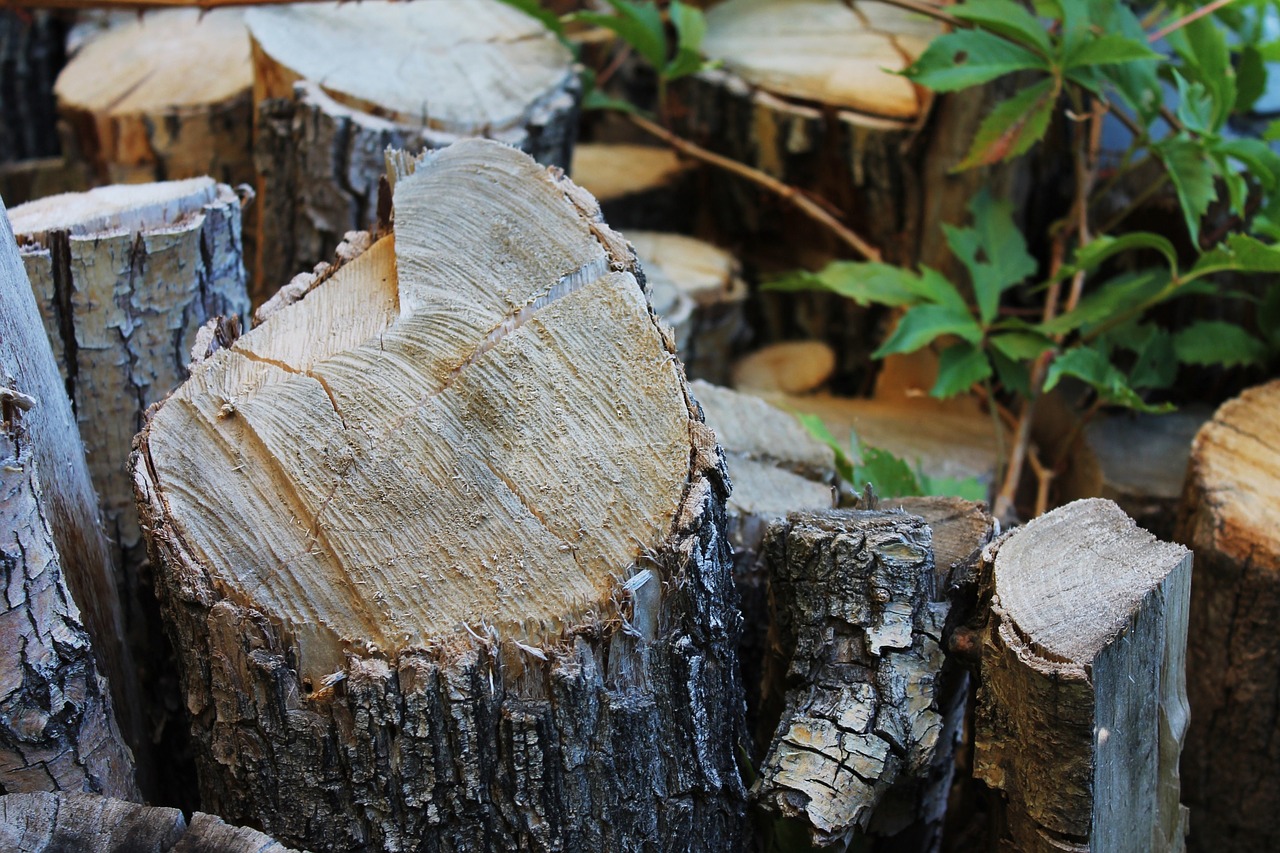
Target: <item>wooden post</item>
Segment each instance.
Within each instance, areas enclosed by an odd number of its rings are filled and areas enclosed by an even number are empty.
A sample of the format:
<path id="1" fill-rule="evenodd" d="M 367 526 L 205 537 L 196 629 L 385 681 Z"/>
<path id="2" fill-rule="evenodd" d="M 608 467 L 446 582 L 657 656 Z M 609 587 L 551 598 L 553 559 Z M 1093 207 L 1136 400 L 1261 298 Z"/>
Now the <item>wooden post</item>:
<path id="1" fill-rule="evenodd" d="M 1156 540 L 1109 501 L 1091 498 L 1060 507 L 1013 532 L 996 549 L 989 622 L 983 637 L 975 737 L 975 775 L 1004 796 L 1004 821 L 998 840 L 1000 849 L 1022 851 L 1182 851 L 1188 815 L 1180 802 L 1178 764 L 1187 724 L 1185 660 L 1192 555 L 1185 548 Z"/>
<path id="2" fill-rule="evenodd" d="M 321 3 L 253 10 L 245 15 L 253 38 L 257 116 L 255 159 L 261 176 L 260 197 L 263 230 L 256 305 L 295 275 L 330 257 L 345 231 L 370 228 L 376 218 L 384 151 L 389 147 L 413 151 L 438 147 L 465 136 L 485 136 L 515 145 L 544 163 L 568 168 L 576 126 L 579 88 L 570 53 L 538 21 L 494 0 L 419 0 L 413 4 L 371 0 L 357 4 Z"/>
<path id="3" fill-rule="evenodd" d="M 230 347 L 216 352 L 156 412 L 138 442 L 134 471 L 169 624 L 183 658 L 186 700 L 199 746 L 203 803 L 228 819 L 255 823 L 285 841 L 321 850 L 452 849 L 735 849 L 741 835 L 745 795 L 734 756 L 743 733 L 735 648 L 738 630 L 724 522 L 727 482 L 720 457 L 644 299 L 627 243 L 603 224 L 591 196 L 510 146 L 468 139 L 415 160 L 393 155 L 393 231 Z"/>
<path id="4" fill-rule="evenodd" d="M 1275 433 L 1280 411 L 1280 380 L 1249 390 L 1221 407 L 1195 438 L 1177 522 L 1177 539 L 1195 550 L 1196 564 L 1192 593 L 1188 658 L 1188 692 L 1191 705 L 1191 722 L 1182 765 L 1188 804 L 1192 809 L 1190 846 L 1196 850 L 1271 851 L 1280 846 L 1280 781 L 1275 770 L 1280 757 L 1280 701 L 1275 690 L 1280 678 L 1280 639 L 1275 630 L 1280 621 L 1280 446 Z"/>
<path id="5" fill-rule="evenodd" d="M 0 548 L 6 602 L 0 612 L 0 791 L 86 790 L 137 799 L 131 751 L 118 730 L 107 678 L 116 691 L 115 707 L 123 710 L 125 729 L 138 744 L 141 734 L 141 711 L 133 695 L 134 673 L 128 649 L 122 645 L 119 601 L 106 540 L 99 525 L 98 509 L 73 416 L 6 215 L 0 202 L 0 357 L 0 458 L 0 528 L 8 531 Z"/>

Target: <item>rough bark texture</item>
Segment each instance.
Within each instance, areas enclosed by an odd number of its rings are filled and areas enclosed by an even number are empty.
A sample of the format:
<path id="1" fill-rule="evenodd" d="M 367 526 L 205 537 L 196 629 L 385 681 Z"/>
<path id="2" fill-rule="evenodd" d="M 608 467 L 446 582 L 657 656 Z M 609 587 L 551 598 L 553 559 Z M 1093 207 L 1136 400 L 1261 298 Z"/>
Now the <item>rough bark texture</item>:
<path id="1" fill-rule="evenodd" d="M 314 14 L 305 7 L 281 13 L 265 9 L 248 17 L 254 40 L 256 123 L 253 155 L 259 175 L 262 232 L 253 300 L 257 305 L 294 276 L 329 258 L 344 232 L 370 228 L 375 222 L 384 153 L 388 147 L 410 151 L 441 147 L 465 136 L 484 136 L 514 145 L 545 164 L 569 168 L 576 131 L 580 88 L 567 51 L 555 56 L 555 68 L 520 58 L 521 43 L 552 39 L 549 33 L 531 34 L 524 23 L 509 38 L 513 55 L 506 59 L 499 33 L 515 13 L 495 3 L 428 0 L 415 5 L 370 3 L 340 8 L 348 23 L 334 22 L 335 32 L 389 5 L 400 20 L 385 24 L 384 33 L 359 46 L 363 54 L 348 45 L 337 51 L 317 45 L 314 57 L 275 48 L 274 40 Z M 383 83 L 385 95 L 370 96 L 329 76 L 309 78 L 303 65 L 330 62 L 350 68 L 390 69 Z M 556 81 L 517 107 L 519 118 L 490 123 L 486 107 L 506 91 L 527 95 L 522 77 L 543 78 L 550 69 Z M 416 89 L 396 68 L 416 70 L 428 62 L 444 64 L 453 56 L 456 71 L 478 68 L 468 90 L 466 75 L 452 74 Z M 456 30 L 459 43 L 425 48 L 408 37 L 426 24 L 435 28 L 442 43 Z M 484 74 L 492 66 L 504 68 L 501 82 Z M 407 98 L 418 106 L 411 112 L 398 104 Z M 448 114 L 436 115 L 443 103 Z"/>
<path id="2" fill-rule="evenodd" d="M 65 41 L 67 25 L 64 19 L 46 11 L 23 12 L 4 8 L 0 13 L 0 163 L 59 155 L 59 146 L 53 95 L 54 80 L 65 61 Z"/>
<path id="3" fill-rule="evenodd" d="M 11 794 L 0 798 L 0 846 L 12 853 L 51 853 L 64 850 L 79 853 L 296 853 L 261 833 L 247 828 L 229 826 L 213 815 L 196 812 L 189 823 L 178 809 L 143 806 L 108 797 L 87 795 Z"/>
<path id="4" fill-rule="evenodd" d="M 899 777 L 923 778 L 930 771 L 944 720 L 937 702 L 937 676 L 944 660 L 940 644 L 945 608 L 932 603 L 934 571 L 930 530 L 919 517 L 893 512 L 844 511 L 818 514 L 796 513 L 769 529 L 765 542 L 779 646 L 788 657 L 786 706 L 752 794 L 781 837 L 784 823 L 794 822 L 816 846 L 841 847 L 868 825 L 878 804 Z"/>
<path id="5" fill-rule="evenodd" d="M 1186 549 L 1156 540 L 1109 501 L 1094 499 L 1075 502 L 1042 516 L 1003 540 L 994 556 L 994 585 L 988 626 L 983 636 L 975 738 L 975 775 L 1006 798 L 999 849 L 1023 851 L 1175 851 L 1184 849 L 1187 815 L 1179 800 L 1178 762 L 1186 729 L 1185 655 L 1191 555 Z"/>
<path id="6" fill-rule="evenodd" d="M 6 579 L 3 712 L 7 722 L 4 790 L 42 786 L 77 787 L 77 783 L 118 796 L 136 797 L 128 749 L 110 741 L 116 725 L 100 676 L 109 678 L 129 741 L 136 749 L 142 737 L 142 712 L 133 693 L 134 671 L 131 655 L 123 643 L 120 607 L 108 543 L 99 524 L 98 507 L 75 421 L 29 283 L 19 261 L 9 221 L 0 202 L 0 360 L 2 384 L 34 404 L 24 412 L 13 399 L 4 402 L 4 419 L 11 425 L 20 420 L 22 441 L 7 438 L 4 503 L 13 531 L 1 546 Z M 58 744 L 77 747 L 70 755 L 55 748 Z"/>
<path id="7" fill-rule="evenodd" d="M 1199 851 L 1223 850 L 1254 851 L 1275 850 L 1280 843 L 1280 779 L 1275 771 L 1280 758 L 1280 702 L 1275 691 L 1280 679 L 1280 643 L 1275 628 L 1280 621 L 1280 447 L 1275 426 L 1280 408 L 1280 381 L 1252 389 L 1224 405 L 1196 437 L 1178 517 L 1177 539 L 1195 550 L 1196 560 L 1191 606 L 1188 675 L 1191 722 L 1182 764 L 1188 803 L 1192 810 L 1190 846 Z"/>
<path id="8" fill-rule="evenodd" d="M 321 850 L 733 850 L 740 844 L 745 797 L 734 756 L 743 733 L 735 648 L 739 626 L 723 512 L 729 484 L 713 436 L 702 424 L 634 281 L 624 243 L 598 220 L 582 192 L 506 146 L 470 140 L 441 151 L 395 179 L 394 267 L 386 238 L 206 364 L 158 411 L 140 440 L 134 470 L 171 632 L 183 657 L 186 700 L 199 746 L 203 805 L 232 820 L 253 822 L 285 841 Z M 668 412 L 632 396 L 641 387 L 676 391 L 679 450 L 660 465 L 672 503 L 655 519 L 628 497 L 653 463 L 643 442 L 668 429 Z M 321 459 L 282 449 L 277 464 L 257 465 L 257 442 L 322 441 L 324 419 L 351 444 L 337 473 Z M 250 490 L 273 466 L 290 478 L 268 491 L 291 490 L 290 507 L 264 511 L 257 532 L 219 527 L 258 499 Z M 628 407 L 643 407 L 649 435 L 637 442 L 609 433 L 578 441 L 578 425 L 605 422 L 628 437 Z M 601 575 L 600 597 L 545 608 L 564 598 L 560 577 Z M 207 429 L 231 455 L 225 470 L 193 436 Z M 278 381 L 280 395 L 323 381 L 313 405 L 263 392 Z M 273 591 L 282 574 L 314 579 L 299 598 Z M 614 537 L 633 563 L 610 569 Z M 282 403 L 289 430 L 276 431 L 270 411 Z M 335 472 L 339 479 L 309 507 L 310 495 Z M 263 371 L 237 394 L 237 371 Z M 186 466 L 182 442 L 210 465 Z M 510 519 L 533 513 L 532 523 L 509 530 Z M 289 510 L 314 522 L 300 534 Z M 240 429 L 258 437 L 234 448 Z"/>
<path id="9" fill-rule="evenodd" d="M 576 182 L 595 196 L 607 221 L 625 233 L 630 229 L 693 232 L 698 207 L 694 163 L 682 160 L 669 148 L 650 145 L 595 143 L 580 143 L 574 146 L 571 175 Z"/>

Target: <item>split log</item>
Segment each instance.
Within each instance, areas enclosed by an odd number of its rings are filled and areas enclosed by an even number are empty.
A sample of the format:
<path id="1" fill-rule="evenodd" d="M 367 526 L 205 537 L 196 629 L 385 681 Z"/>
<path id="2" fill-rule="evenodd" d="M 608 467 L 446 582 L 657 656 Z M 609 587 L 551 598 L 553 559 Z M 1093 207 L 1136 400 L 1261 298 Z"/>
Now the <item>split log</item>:
<path id="1" fill-rule="evenodd" d="M 1065 505 L 1013 532 L 995 551 L 989 625 L 983 635 L 975 735 L 975 775 L 1004 796 L 1000 849 L 1022 851 L 1182 851 L 1188 815 L 1180 802 L 1178 765 L 1187 724 L 1185 659 L 1192 556 L 1185 548 L 1156 540 L 1108 500 L 1092 499 Z"/>
<path id="2" fill-rule="evenodd" d="M 411 4 L 370 0 L 356 4 L 320 3 L 252 10 L 245 16 L 253 39 L 254 95 L 258 108 L 254 147 L 260 177 L 261 237 L 254 301 L 259 303 L 295 274 L 329 258 L 344 232 L 370 228 L 376 218 L 384 151 L 389 147 L 411 150 L 440 147 L 464 136 L 483 136 L 515 145 L 543 163 L 568 168 L 576 129 L 579 84 L 570 52 L 538 21 L 495 0 L 420 0 Z"/>
<path id="3" fill-rule="evenodd" d="M 55 88 L 59 112 L 71 129 L 77 150 L 99 183 L 140 183 L 210 176 L 230 185 L 253 181 L 251 142 L 253 77 L 248 37 L 240 10 L 175 9 L 157 12 L 119 23 L 90 37 L 61 72 Z"/>
<path id="4" fill-rule="evenodd" d="M 625 236 L 632 245 L 644 270 L 653 308 L 673 330 L 677 351 L 689 377 L 722 383 L 726 381 L 735 348 L 747 334 L 743 306 L 747 293 L 737 260 L 730 254 L 706 242 L 674 233 L 639 231 L 628 231 Z"/>
<path id="5" fill-rule="evenodd" d="M 1197 563 L 1192 591 L 1188 686 L 1192 717 L 1183 764 L 1187 803 L 1192 809 L 1191 848 L 1202 851 L 1219 850 L 1256 851 L 1275 850 L 1280 843 L 1280 782 L 1275 769 L 1280 759 L 1280 702 L 1275 689 L 1280 680 L 1280 641 L 1275 630 L 1280 621 L 1280 443 L 1275 436 L 1280 403 L 1280 381 L 1251 389 L 1223 406 L 1195 437 L 1177 524 L 1177 538 L 1195 551 Z"/>
<path id="6" fill-rule="evenodd" d="M 44 853 L 57 850 L 76 851 L 80 853 L 115 853 L 126 850 L 130 853 L 296 853 L 259 832 L 246 828 L 229 826 L 217 817 L 199 812 L 194 813 L 189 825 L 181 811 L 172 808 L 150 807 L 107 797 L 78 794 L 63 795 L 15 793 L 0 797 L 0 846 L 12 853 Z"/>
<path id="7" fill-rule="evenodd" d="M 735 764 L 743 707 L 735 654 L 738 626 L 723 520 L 727 483 L 721 458 L 643 296 L 626 242 L 601 222 L 591 196 L 513 148 L 472 139 L 413 160 L 394 155 L 393 232 L 228 348 L 214 353 L 154 415 L 139 441 L 134 470 L 171 632 L 183 657 L 186 700 L 199 746 L 203 803 L 224 817 L 261 826 L 283 841 L 323 850 L 446 849 L 736 849 L 746 799 Z"/>
<path id="8" fill-rule="evenodd" d="M 607 221 L 625 233 L 633 229 L 692 231 L 695 225 L 694 214 L 698 207 L 695 191 L 694 163 L 680 159 L 670 148 L 648 145 L 596 143 L 574 145 L 571 172 L 574 181 L 595 196 Z"/>
<path id="9" fill-rule="evenodd" d="M 147 621 L 155 606 L 127 463 L 134 435 L 142 428 L 147 408 L 162 399 L 184 379 L 197 330 L 212 317 L 248 313 L 240 246 L 240 204 L 234 192 L 207 177 L 182 181 L 109 187 L 34 201 L 10 211 L 23 261 L 72 404 L 115 558 L 125 609 L 125 632 L 136 649 L 147 647 Z"/>
<path id="10" fill-rule="evenodd" d="M 72 413 L 2 204 L 0 204 L 0 367 L 0 529 L 7 531 L 0 552 L 5 598 L 0 613 L 0 790 L 8 792 L 43 790 L 90 791 L 137 799 L 131 752 L 117 725 L 107 679 L 113 680 L 128 733 L 137 738 L 141 712 L 129 697 L 134 675 L 128 651 L 120 645 L 121 619 L 109 549 L 98 523 L 98 509 Z"/>
<path id="11" fill-rule="evenodd" d="M 876 807 L 901 778 L 920 779 L 930 774 L 944 721 L 937 700 L 937 677 L 944 659 L 939 640 L 945 609 L 931 604 L 934 570 L 930 530 L 920 518 L 898 512 L 842 511 L 823 513 L 795 513 L 769 529 L 765 541 L 778 642 L 787 662 L 785 707 L 751 795 L 778 840 L 798 837 L 817 847 L 841 849 L 868 827 Z"/>

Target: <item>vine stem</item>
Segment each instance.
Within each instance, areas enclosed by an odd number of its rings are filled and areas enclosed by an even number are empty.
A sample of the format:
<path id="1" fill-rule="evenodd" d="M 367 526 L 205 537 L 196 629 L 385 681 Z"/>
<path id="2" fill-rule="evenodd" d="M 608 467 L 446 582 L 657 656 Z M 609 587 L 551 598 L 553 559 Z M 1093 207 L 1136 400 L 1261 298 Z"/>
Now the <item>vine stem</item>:
<path id="1" fill-rule="evenodd" d="M 861 256 L 871 261 L 880 262 L 882 258 L 881 251 L 840 222 L 820 205 L 797 189 L 759 170 L 727 157 L 717 154 L 675 134 L 659 124 L 638 114 L 626 113 L 627 118 L 640 129 L 661 140 L 683 154 L 741 177 L 788 201 L 810 218 L 826 227 L 842 241 Z"/>
<path id="2" fill-rule="evenodd" d="M 1174 32 L 1207 15 L 1234 2 L 1234 0 L 1213 0 L 1213 1 L 1189 13 L 1152 33 L 1148 37 L 1149 43 L 1154 43 Z"/>

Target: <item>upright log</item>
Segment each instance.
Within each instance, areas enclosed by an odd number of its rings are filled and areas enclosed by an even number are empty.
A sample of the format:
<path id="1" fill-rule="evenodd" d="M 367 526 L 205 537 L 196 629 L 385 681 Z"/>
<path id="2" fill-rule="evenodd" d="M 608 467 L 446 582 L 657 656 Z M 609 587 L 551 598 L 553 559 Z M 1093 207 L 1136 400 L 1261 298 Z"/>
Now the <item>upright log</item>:
<path id="1" fill-rule="evenodd" d="M 695 188 L 695 163 L 681 159 L 669 148 L 651 145 L 607 143 L 581 143 L 574 145 L 571 170 L 573 180 L 596 197 L 607 220 L 624 233 L 636 229 L 690 232 L 694 230 L 695 214 L 699 206 Z"/>
<path id="2" fill-rule="evenodd" d="M 1275 770 L 1280 758 L 1280 701 L 1275 688 L 1280 679 L 1280 641 L 1275 630 L 1280 621 L 1280 444 L 1275 435 L 1280 409 L 1280 380 L 1250 390 L 1221 407 L 1195 438 L 1177 522 L 1177 539 L 1195 550 L 1196 562 L 1191 604 L 1188 675 L 1191 722 L 1182 764 L 1188 804 L 1192 809 L 1190 846 L 1196 850 L 1270 851 L 1280 846 L 1280 781 Z"/>
<path id="3" fill-rule="evenodd" d="M 0 547 L 0 567 L 5 595 L 0 614 L 0 790 L 9 792 L 46 790 L 91 791 L 133 799 L 138 797 L 131 752 L 118 728 L 106 676 L 111 678 L 124 702 L 126 730 L 138 737 L 140 710 L 129 698 L 134 683 L 128 650 L 120 643 L 120 611 L 108 547 L 99 525 L 98 510 L 75 423 L 4 209 L 0 207 L 0 458 L 0 528 L 6 532 Z"/>
<path id="4" fill-rule="evenodd" d="M 543 163 L 568 168 L 575 133 L 579 87 L 569 51 L 538 21 L 495 0 L 424 0 L 404 4 L 371 0 L 357 4 L 320 3 L 252 10 L 245 16 L 253 38 L 254 94 L 258 109 L 254 156 L 260 175 L 262 238 L 254 303 L 259 303 L 293 276 L 329 258 L 344 232 L 369 228 L 377 217 L 383 153 L 389 146 L 412 151 L 438 147 L 465 136 L 484 136 L 519 147 Z"/>
<path id="5" fill-rule="evenodd" d="M 511 147 L 470 139 L 414 161 L 394 156 L 393 232 L 226 349 L 215 352 L 155 414 L 139 440 L 134 472 L 171 632 L 183 657 L 186 700 L 199 746 L 203 803 L 228 819 L 258 824 L 283 841 L 319 850 L 464 849 L 733 850 L 739 842 L 745 797 L 736 763 L 743 705 L 734 649 L 739 630 L 724 532 L 726 481 L 721 458 L 647 306 L 627 244 L 600 220 L 591 196 Z"/>
<path id="6" fill-rule="evenodd" d="M 1185 661 L 1192 556 L 1185 548 L 1156 540 L 1108 500 L 1092 499 L 1065 505 L 1013 532 L 996 550 L 989 622 L 983 636 L 975 736 L 975 776 L 1003 794 L 1004 814 L 998 848 L 1015 851 L 1177 851 L 1185 848 L 1187 810 L 1181 805 L 1178 766 L 1187 724 Z"/>

